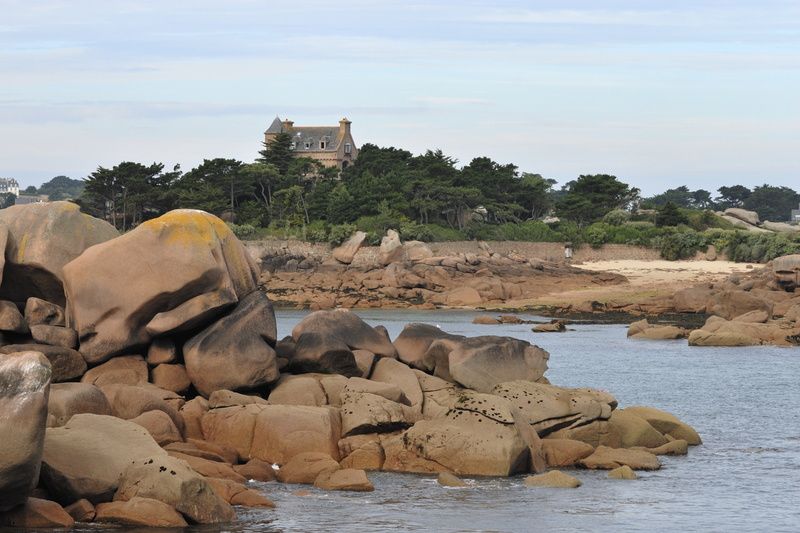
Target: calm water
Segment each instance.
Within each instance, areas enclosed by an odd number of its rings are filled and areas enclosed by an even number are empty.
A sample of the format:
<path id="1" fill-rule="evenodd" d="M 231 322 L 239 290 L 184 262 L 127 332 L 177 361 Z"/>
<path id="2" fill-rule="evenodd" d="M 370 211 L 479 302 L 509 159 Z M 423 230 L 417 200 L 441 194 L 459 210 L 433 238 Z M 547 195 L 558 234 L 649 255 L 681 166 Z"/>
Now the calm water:
<path id="1" fill-rule="evenodd" d="M 430 476 L 376 472 L 367 474 L 377 490 L 370 493 L 327 493 L 302 485 L 257 484 L 279 507 L 272 511 L 239 509 L 240 521 L 226 526 L 191 528 L 202 532 L 395 532 L 399 531 L 486 532 L 562 531 L 573 532 L 689 532 L 800 531 L 800 395 L 797 384 L 800 373 L 800 349 L 767 347 L 729 348 L 691 348 L 683 341 L 655 341 L 626 339 L 626 325 L 573 325 L 574 331 L 565 333 L 533 334 L 529 325 L 472 325 L 475 312 L 357 311 L 371 325 L 383 324 L 394 339 L 408 322 L 435 323 L 447 332 L 468 335 L 505 335 L 525 339 L 551 352 L 547 376 L 555 386 L 601 388 L 615 395 L 621 406 L 647 405 L 671 412 L 700 432 L 705 444 L 691 448 L 688 457 L 662 457 L 663 468 L 656 472 L 640 472 L 637 481 L 609 480 L 606 472 L 576 470 L 569 472 L 585 482 L 579 489 L 548 489 L 523 486 L 523 478 L 471 478 L 472 488 L 443 488 Z M 301 311 L 278 310 L 279 338 L 289 334 L 293 325 L 307 313 Z M 305 497 L 290 495 L 301 487 L 313 493 Z"/>

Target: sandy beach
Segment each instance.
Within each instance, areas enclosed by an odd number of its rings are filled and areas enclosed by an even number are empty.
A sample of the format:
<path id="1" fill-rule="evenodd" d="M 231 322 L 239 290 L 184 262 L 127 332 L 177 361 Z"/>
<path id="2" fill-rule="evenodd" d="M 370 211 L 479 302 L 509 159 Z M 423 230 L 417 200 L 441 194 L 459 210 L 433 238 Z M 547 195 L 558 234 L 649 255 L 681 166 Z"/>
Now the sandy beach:
<path id="1" fill-rule="evenodd" d="M 732 275 L 746 275 L 760 270 L 764 265 L 723 261 L 676 261 L 656 260 L 650 261 L 628 260 L 586 262 L 572 265 L 585 270 L 610 272 L 626 276 L 630 282 L 624 285 L 590 286 L 574 290 L 553 293 L 531 300 L 526 300 L 525 305 L 559 305 L 574 304 L 589 300 L 604 302 L 613 300 L 635 302 L 663 294 L 668 294 L 682 288 L 711 283 L 722 280 Z"/>

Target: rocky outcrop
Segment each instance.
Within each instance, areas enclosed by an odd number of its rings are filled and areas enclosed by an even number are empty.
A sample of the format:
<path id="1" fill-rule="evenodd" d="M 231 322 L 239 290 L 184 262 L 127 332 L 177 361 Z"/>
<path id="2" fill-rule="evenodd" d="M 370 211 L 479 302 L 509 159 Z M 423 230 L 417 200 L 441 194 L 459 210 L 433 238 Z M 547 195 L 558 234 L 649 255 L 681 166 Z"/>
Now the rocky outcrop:
<path id="1" fill-rule="evenodd" d="M 44 452 L 42 462 L 42 479 L 55 500 L 66 505 L 84 498 L 94 504 L 111 501 L 119 485 L 120 477 L 126 468 L 135 461 L 147 461 L 152 459 L 166 457 L 166 453 L 141 426 L 112 416 L 89 414 L 76 414 L 62 427 L 48 428 L 44 443 Z"/>
<path id="2" fill-rule="evenodd" d="M 50 363 L 40 352 L 23 352 L 10 355 L 0 355 L 0 433 L 3 437 L 0 441 L 0 512 L 7 511 L 26 501 L 28 495 L 38 482 L 42 458 L 51 372 Z"/>
<path id="3" fill-rule="evenodd" d="M 627 334 L 628 337 L 654 339 L 662 340 L 667 339 L 679 339 L 687 337 L 685 329 L 677 326 L 669 325 L 660 326 L 650 325 L 645 318 L 643 320 L 632 323 L 629 327 Z"/>
<path id="4" fill-rule="evenodd" d="M 0 503 L 16 506 L 14 512 L 0 512 L 0 524 L 45 524 L 45 513 L 62 526 L 75 519 L 135 525 L 181 527 L 185 524 L 226 522 L 236 518 L 231 505 L 271 508 L 273 503 L 242 484 L 248 479 L 273 480 L 288 482 L 314 483 L 321 490 L 373 490 L 365 469 L 488 475 L 540 472 L 549 466 L 582 465 L 590 468 L 621 462 L 648 469 L 656 454 L 680 454 L 700 439 L 689 427 L 668 414 L 644 408 L 616 409 L 616 399 L 599 390 L 554 388 L 544 376 L 550 354 L 527 342 L 509 337 L 452 335 L 434 326 L 411 324 L 393 341 L 384 327 L 369 325 L 352 312 L 341 309 L 311 313 L 294 328 L 292 335 L 278 342 L 274 308 L 265 294 L 256 289 L 257 272 L 242 246 L 219 220 L 201 212 L 179 211 L 142 225 L 124 236 L 92 247 L 64 267 L 67 311 L 43 299 L 29 298 L 21 315 L 18 303 L 0 307 L 0 341 L 19 343 L 0 347 L 13 352 L 21 346 L 41 348 L 35 358 L 65 382 L 52 384 L 46 432 L 42 395 L 11 399 L 12 409 L 0 409 L 0 424 L 19 411 L 32 431 L 12 431 L 12 451 L 0 453 L 0 468 L 7 463 L 22 471 L 36 463 L 17 456 L 41 448 L 41 475 L 26 471 L 12 491 L 3 486 L 15 477 L 0 475 Z M 481 302 L 522 297 L 552 274 L 547 265 L 515 253 L 500 256 L 484 245 L 480 252 L 443 257 L 411 254 L 417 259 L 362 270 L 328 263 L 302 269 L 308 287 L 324 269 L 346 289 L 358 279 L 359 288 L 383 295 L 442 302 L 464 287 Z M 8 400 L 3 395 L 26 382 L 13 372 L 1 372 L 0 404 Z M 734 319 L 744 328 L 770 324 L 762 309 Z M 53 502 L 44 508 L 26 494 L 37 478 Z M 626 447 L 627 454 L 602 450 L 600 446 Z M 718 290 L 746 290 L 734 282 Z M 24 411 L 33 397 L 37 414 Z M 599 276 L 599 283 L 615 282 L 615 278 Z M 276 270 L 269 274 L 280 280 L 285 273 Z"/>
<path id="5" fill-rule="evenodd" d="M 382 265 L 387 265 L 398 262 L 403 261 L 403 254 L 404 250 L 398 233 L 394 230 L 390 229 L 382 240 L 380 246 L 380 256 Z"/>
<path id="6" fill-rule="evenodd" d="M 70 324 L 79 334 L 81 353 L 90 364 L 97 364 L 133 348 L 146 346 L 156 337 L 180 333 L 208 323 L 235 305 L 239 299 L 257 290 L 258 270 L 241 243 L 221 220 L 201 211 L 178 210 L 142 224 L 129 233 L 91 248 L 65 266 L 63 272 Z"/>
<path id="7" fill-rule="evenodd" d="M 785 290 L 792 291 L 800 285 L 800 254 L 794 254 L 780 257 L 773 260 L 772 265 L 772 269 L 778 284 Z"/>
<path id="8" fill-rule="evenodd" d="M 499 383 L 516 379 L 520 379 L 533 382 L 539 380 L 547 369 L 548 353 L 544 350 L 525 341 L 508 337 L 482 336 L 470 338 L 448 338 L 438 339 L 431 343 L 423 358 L 424 369 L 436 376 L 459 383 L 465 387 L 486 393 Z"/>
<path id="9" fill-rule="evenodd" d="M 333 249 L 332 254 L 335 259 L 340 262 L 346 264 L 350 264 L 358 250 L 363 246 L 366 241 L 367 237 L 366 233 L 359 231 L 354 234 L 346 241 L 341 245 Z"/>
<path id="10" fill-rule="evenodd" d="M 260 292 L 253 292 L 243 297 L 232 312 L 214 323 L 193 337 L 184 345 L 183 352 L 188 377 L 202 396 L 207 397 L 216 390 L 246 391 L 273 383 L 278 380 L 279 374 L 274 346 L 277 340 L 276 322 L 272 305 L 266 295 Z"/>
<path id="11" fill-rule="evenodd" d="M 292 336 L 296 342 L 304 333 L 311 332 L 317 333 L 338 339 L 352 350 L 359 349 L 368 351 L 381 356 L 397 358 L 397 352 L 390 340 L 358 317 L 355 313 L 347 309 L 336 309 L 331 311 L 318 311 L 310 314 L 297 324 L 292 331 Z"/>
<path id="12" fill-rule="evenodd" d="M 61 306 L 65 306 L 64 279 L 63 268 L 90 247 L 114 239 L 119 235 L 115 228 L 108 223 L 81 213 L 78 206 L 70 202 L 49 202 L 14 206 L 0 210 L 0 224 L 7 233 L 7 241 L 4 246 L 5 260 L 0 288 L 0 298 L 23 303 L 33 296 Z"/>

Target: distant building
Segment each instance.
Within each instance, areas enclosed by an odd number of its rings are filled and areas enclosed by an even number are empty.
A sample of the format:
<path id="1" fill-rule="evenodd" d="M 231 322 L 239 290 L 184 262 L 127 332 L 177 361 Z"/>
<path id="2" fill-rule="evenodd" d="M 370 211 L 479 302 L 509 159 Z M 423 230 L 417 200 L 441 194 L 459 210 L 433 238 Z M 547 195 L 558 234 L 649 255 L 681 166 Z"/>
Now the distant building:
<path id="1" fill-rule="evenodd" d="M 17 181 L 13 178 L 0 178 L 0 194 L 7 193 L 12 193 L 16 196 L 19 196 L 19 185 Z"/>
<path id="2" fill-rule="evenodd" d="M 800 224 L 800 204 L 798 208 L 791 211 L 791 217 L 790 221 L 791 223 Z"/>
<path id="3" fill-rule="evenodd" d="M 338 127 L 296 127 L 292 121 L 286 120 L 282 121 L 277 115 L 269 128 L 264 133 L 264 141 L 268 144 L 278 133 L 286 131 L 292 134 L 292 143 L 290 147 L 293 151 L 296 157 L 308 157 L 319 161 L 326 166 L 336 166 L 341 171 L 357 159 L 358 150 L 353 140 L 350 129 L 351 122 L 344 118 L 340 120 Z"/>
<path id="4" fill-rule="evenodd" d="M 24 205 L 34 203 L 48 202 L 49 199 L 47 195 L 39 195 L 37 196 L 18 196 L 15 200 L 15 205 Z"/>

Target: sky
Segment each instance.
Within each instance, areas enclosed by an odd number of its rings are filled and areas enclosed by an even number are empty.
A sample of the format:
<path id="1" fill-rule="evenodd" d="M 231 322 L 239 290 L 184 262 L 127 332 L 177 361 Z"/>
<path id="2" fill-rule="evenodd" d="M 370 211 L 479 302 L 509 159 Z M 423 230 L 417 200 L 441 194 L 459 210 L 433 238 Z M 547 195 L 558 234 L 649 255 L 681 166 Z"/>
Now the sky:
<path id="1" fill-rule="evenodd" d="M 0 0 L 0 177 L 15 177 L 23 187 L 40 185 L 58 175 L 82 179 L 101 166 L 108 168 L 125 161 L 179 165 L 186 171 L 215 156 L 253 162 L 262 146 L 263 133 L 277 115 L 300 126 L 337 126 L 340 118 L 350 119 L 355 143 L 401 148 L 416 154 L 439 149 L 463 166 L 480 156 L 558 181 L 558 187 L 583 174 L 612 174 L 647 197 L 681 185 L 716 192 L 720 186 L 769 184 L 800 190 L 800 2 L 793 0 L 677 0 L 407 1 L 123 0 Z"/>

